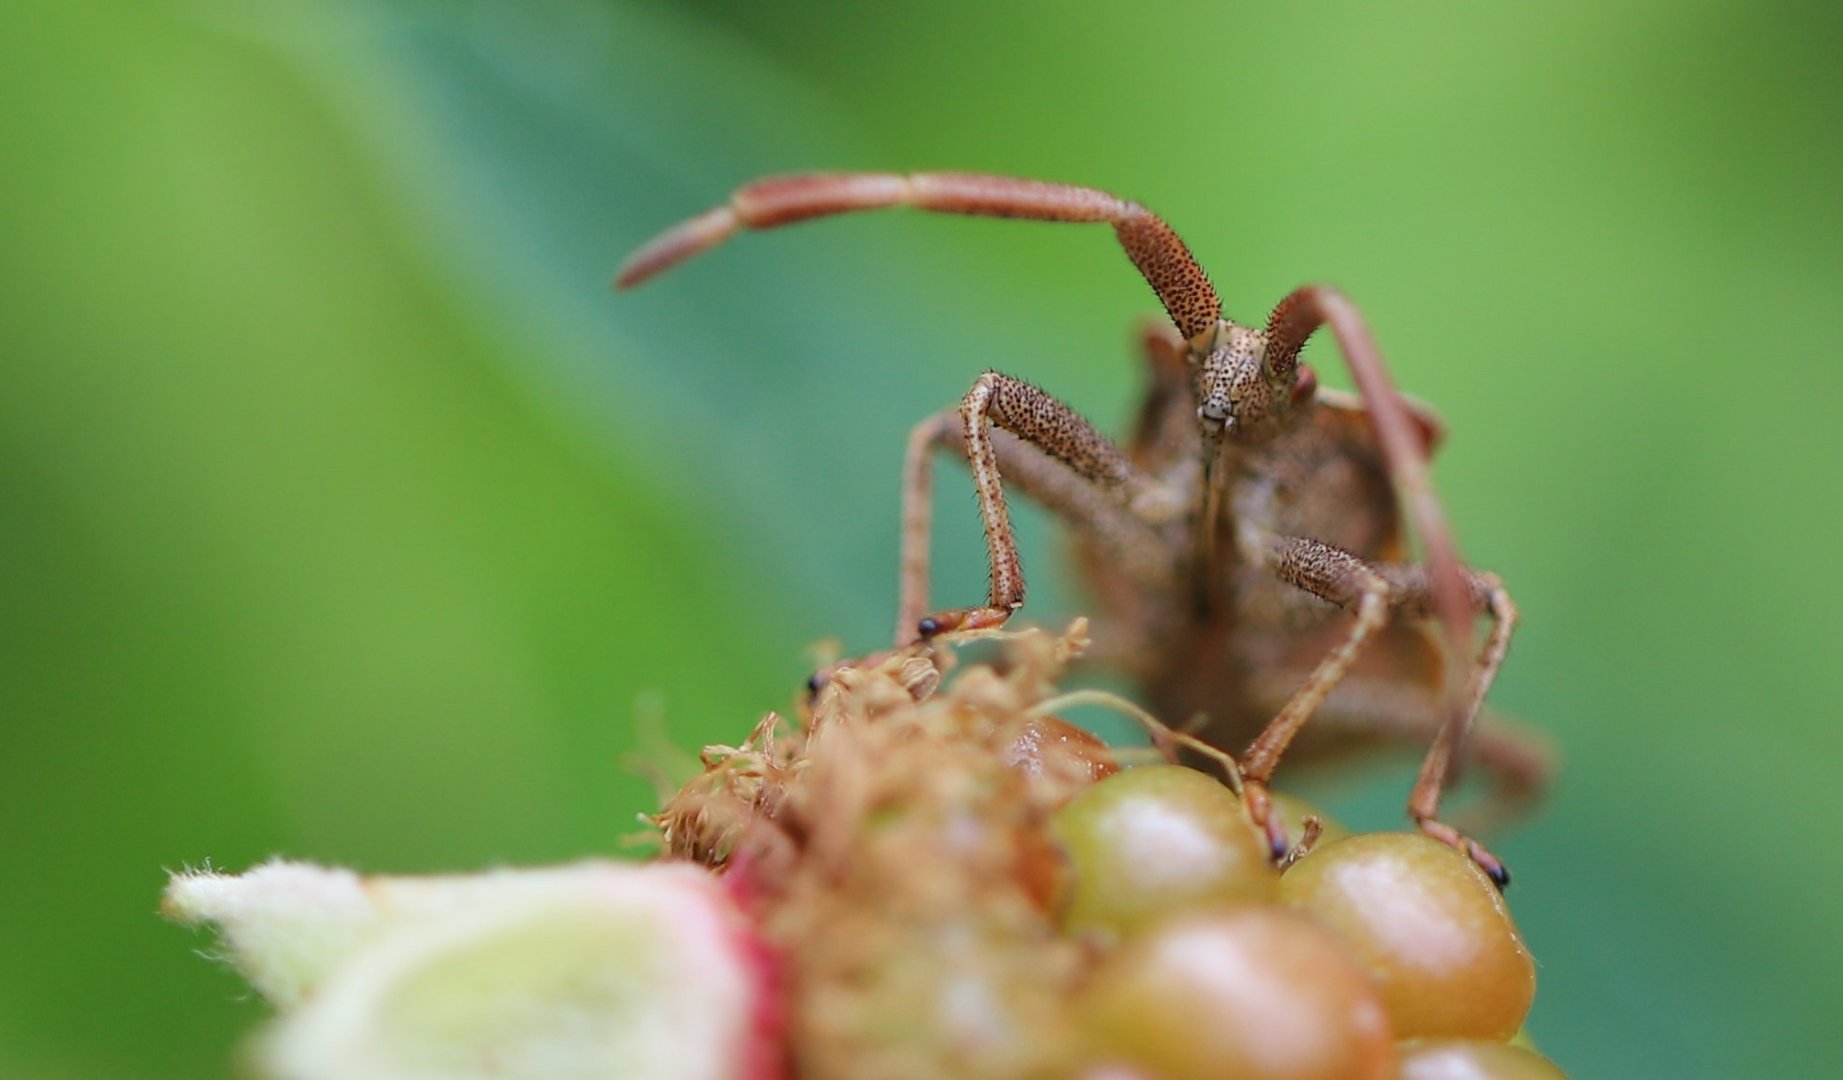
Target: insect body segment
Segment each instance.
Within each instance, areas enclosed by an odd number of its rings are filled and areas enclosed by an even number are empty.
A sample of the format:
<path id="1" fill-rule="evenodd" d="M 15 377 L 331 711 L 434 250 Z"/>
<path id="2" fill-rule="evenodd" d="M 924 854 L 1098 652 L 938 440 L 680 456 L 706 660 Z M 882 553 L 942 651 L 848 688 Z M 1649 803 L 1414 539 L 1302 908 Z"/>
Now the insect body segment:
<path id="1" fill-rule="evenodd" d="M 954 630 L 1002 625 L 1025 601 L 1025 582 L 1005 498 L 1008 485 L 1042 503 L 1072 526 L 1080 565 L 1106 618 L 1096 621 L 1097 644 L 1140 681 L 1153 704 L 1177 719 L 1204 712 L 1215 741 L 1248 745 L 1241 760 L 1256 821 L 1271 823 L 1263 786 L 1314 716 L 1320 754 L 1364 738 L 1432 742 L 1409 802 L 1409 814 L 1428 835 L 1466 851 L 1501 883 L 1508 877 L 1491 853 L 1438 818 L 1441 795 L 1501 662 L 1515 621 L 1515 609 L 1495 577 L 1463 568 L 1426 469 L 1439 424 L 1396 393 L 1371 334 L 1352 303 L 1334 288 L 1307 285 L 1286 296 L 1258 329 L 1228 320 L 1204 271 L 1168 223 L 1139 204 L 1092 188 L 966 173 L 834 174 L 771 177 L 739 188 L 725 204 L 669 230 L 637 251 L 617 273 L 617 287 L 633 286 L 746 229 L 764 229 L 838 213 L 901 206 L 956 214 L 1112 225 L 1122 248 L 1156 293 L 1172 324 L 1143 335 L 1150 387 L 1131 445 L 1122 450 L 1068 405 L 1021 379 L 990 371 L 979 376 L 958 407 L 929 418 L 912 432 L 905 461 L 898 643 Z M 987 541 L 992 586 L 982 607 L 931 610 L 928 595 L 933 451 L 954 448 L 970 465 Z M 1507 793 L 1524 794 L 1540 786 L 1547 760 L 1525 740 L 1492 726 L 1474 749 Z M 1331 330 L 1360 390 L 1356 400 L 1320 389 L 1299 358 L 1305 342 L 1321 325 Z M 1406 563 L 1402 518 L 1411 521 L 1427 561 Z M 1472 626 L 1479 615 L 1492 621 L 1481 647 Z"/>

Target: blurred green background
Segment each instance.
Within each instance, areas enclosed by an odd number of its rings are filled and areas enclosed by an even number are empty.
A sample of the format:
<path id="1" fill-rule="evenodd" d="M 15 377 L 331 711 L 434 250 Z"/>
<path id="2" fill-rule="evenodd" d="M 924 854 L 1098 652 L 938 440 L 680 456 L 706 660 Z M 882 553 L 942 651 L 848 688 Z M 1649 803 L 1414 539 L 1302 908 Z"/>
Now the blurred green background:
<path id="1" fill-rule="evenodd" d="M 631 245 L 760 173 L 817 167 L 985 169 L 1102 185 L 1158 207 L 1195 246 L 1235 315 L 1253 320 L 1295 283 L 1336 281 L 1364 306 L 1404 388 L 1441 406 L 1452 431 L 1438 474 L 1469 558 L 1506 576 L 1527 616 L 1495 701 L 1553 734 L 1568 761 L 1546 812 L 1498 844 L 1520 877 L 1511 899 L 1542 964 L 1534 1034 L 1575 1076 L 1824 1076 L 1843 1070 L 1838 762 L 1843 336 L 1843 10 L 1798 4 L 1551 3 L 1527 10 L 1426 3 L 1176 3 L 1133 12 L 1063 2 L 767 5 L 750 0 L 296 3 L 11 0 L 0 21 L 0 1076 L 223 1076 L 263 1008 L 153 912 L 164 866 L 242 867 L 273 852 L 393 871 L 536 862 L 613 849 L 652 796 L 617 760 L 650 717 L 684 744 L 734 739 L 803 678 L 814 639 L 878 646 L 892 611 L 897 469 L 903 432 L 991 364 L 1033 379 L 1117 429 L 1139 384 L 1127 332 L 1154 302 L 1101 231 L 887 214 L 746 239 L 634 295 L 610 295 L 606 275 Z M 982 577 L 975 515 L 944 473 L 942 595 L 976 596 Z M 1045 617 L 1080 608 L 1055 576 L 1052 529 L 1025 521 Z M 1378 795 L 1376 827 L 1392 823 L 1399 784 Z"/>

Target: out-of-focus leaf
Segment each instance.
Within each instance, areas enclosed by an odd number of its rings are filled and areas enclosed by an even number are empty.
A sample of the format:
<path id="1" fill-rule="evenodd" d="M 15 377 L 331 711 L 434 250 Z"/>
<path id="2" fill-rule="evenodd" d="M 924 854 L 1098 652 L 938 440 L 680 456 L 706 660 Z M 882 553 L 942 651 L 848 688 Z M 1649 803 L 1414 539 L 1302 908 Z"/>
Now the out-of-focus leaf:
<path id="1" fill-rule="evenodd" d="M 637 5 L 557 0 L 532 5 L 356 4 L 347 8 L 369 61 L 357 93 L 336 89 L 353 54 L 304 53 L 393 170 L 459 282 L 541 347 L 521 358 L 528 374 L 614 454 L 643 468 L 774 580 L 741 584 L 781 606 L 786 643 L 839 634 L 860 649 L 882 644 L 893 611 L 897 466 L 908 427 L 955 400 L 981 368 L 1000 363 L 1010 343 L 999 333 L 985 351 L 965 347 L 981 335 L 964 327 L 916 326 L 917 307 L 951 310 L 947 255 L 937 237 L 895 263 L 873 229 L 820 229 L 740 242 L 630 295 L 612 294 L 609 274 L 625 253 L 658 230 L 724 199 L 732 188 L 762 172 L 873 164 L 824 99 L 758 50 L 684 14 Z M 974 516 L 949 513 L 943 558 L 971 582 L 979 541 Z M 393 107 L 374 106 L 381 86 Z"/>

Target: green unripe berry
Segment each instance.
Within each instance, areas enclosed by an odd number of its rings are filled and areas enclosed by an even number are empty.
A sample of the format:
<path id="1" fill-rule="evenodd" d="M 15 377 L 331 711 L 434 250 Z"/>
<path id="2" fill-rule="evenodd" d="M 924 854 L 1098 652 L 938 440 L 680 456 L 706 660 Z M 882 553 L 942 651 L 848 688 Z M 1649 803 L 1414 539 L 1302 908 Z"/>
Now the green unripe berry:
<path id="1" fill-rule="evenodd" d="M 1063 910 L 1065 925 L 1072 932 L 1100 931 L 1124 936 L 1184 911 L 1268 900 L 1276 895 L 1279 877 L 1271 867 L 1266 841 L 1251 823 L 1239 797 L 1214 777 L 1176 765 L 1149 765 L 1126 770 L 1084 789 L 1053 819 L 1053 834 L 1068 858 L 1069 872 Z"/>

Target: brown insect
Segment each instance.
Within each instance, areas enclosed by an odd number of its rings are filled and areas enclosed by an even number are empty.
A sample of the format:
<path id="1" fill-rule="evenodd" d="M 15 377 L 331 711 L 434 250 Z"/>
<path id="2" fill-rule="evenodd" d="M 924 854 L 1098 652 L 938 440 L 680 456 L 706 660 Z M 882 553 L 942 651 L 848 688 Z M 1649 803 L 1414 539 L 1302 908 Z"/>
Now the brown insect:
<path id="1" fill-rule="evenodd" d="M 1263 329 L 1229 321 L 1205 272 L 1168 224 L 1141 205 L 1095 189 L 968 173 L 810 174 L 765 179 L 738 189 L 726 204 L 674 227 L 635 252 L 618 272 L 616 287 L 631 287 L 745 229 L 763 229 L 845 212 L 904 206 L 965 215 L 1108 224 L 1171 318 L 1142 333 L 1149 388 L 1128 448 L 1123 451 L 1071 408 L 1031 384 L 991 370 L 979 376 L 960 404 L 921 422 L 910 437 L 904 471 L 898 644 L 958 629 L 1000 626 L 1025 602 L 1025 583 L 1003 489 L 1014 485 L 1067 521 L 1100 617 L 1095 620 L 1097 655 L 1138 678 L 1154 709 L 1171 718 L 1205 714 L 1210 741 L 1238 747 L 1250 810 L 1282 854 L 1287 842 L 1264 793 L 1277 765 L 1309 719 L 1317 718 L 1301 747 L 1328 755 L 1364 742 L 1432 739 L 1407 807 L 1419 829 L 1466 852 L 1502 886 L 1509 874 L 1485 848 L 1438 818 L 1442 795 L 1506 652 L 1518 613 L 1497 576 L 1462 567 L 1426 467 L 1441 430 L 1435 415 L 1396 393 L 1371 335 L 1351 301 L 1329 286 L 1300 287 L 1275 306 Z M 962 453 L 971 467 L 989 550 L 990 592 L 982 606 L 939 610 L 929 607 L 932 453 L 939 447 Z M 1501 805 L 1525 798 L 1543 785 L 1547 759 L 1529 739 L 1497 725 L 1480 727 L 1466 752 L 1493 775 Z M 1321 325 L 1331 329 L 1360 392 L 1356 397 L 1321 388 L 1299 352 Z M 1407 562 L 1403 510 L 1424 549 L 1425 563 Z M 1481 645 L 1473 625 L 1481 614 L 1490 622 Z"/>

